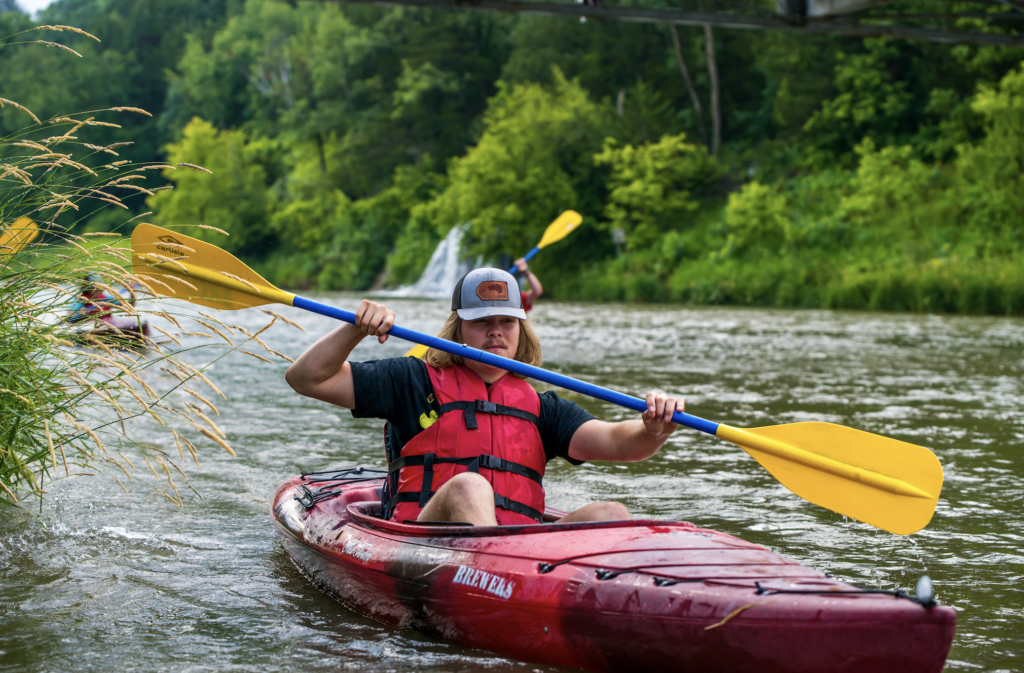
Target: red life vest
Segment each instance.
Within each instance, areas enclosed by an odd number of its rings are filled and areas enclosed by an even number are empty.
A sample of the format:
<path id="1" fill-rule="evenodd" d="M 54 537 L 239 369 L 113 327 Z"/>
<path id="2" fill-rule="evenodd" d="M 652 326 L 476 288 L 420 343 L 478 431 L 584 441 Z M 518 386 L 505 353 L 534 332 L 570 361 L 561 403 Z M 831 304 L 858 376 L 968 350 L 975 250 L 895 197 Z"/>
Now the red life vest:
<path id="1" fill-rule="evenodd" d="M 539 431 L 540 398 L 535 390 L 523 380 L 508 374 L 488 387 L 477 373 L 464 366 L 457 366 L 441 369 L 427 365 L 428 373 L 440 406 L 438 419 L 402 447 L 399 458 L 389 464 L 390 478 L 394 479 L 397 471 L 397 491 L 390 499 L 392 510 L 390 518 L 398 521 L 415 520 L 431 496 L 456 473 L 475 471 L 489 480 L 494 491 L 497 522 L 500 526 L 541 523 L 544 509 L 544 491 L 541 483 L 546 464 L 546 457 Z"/>

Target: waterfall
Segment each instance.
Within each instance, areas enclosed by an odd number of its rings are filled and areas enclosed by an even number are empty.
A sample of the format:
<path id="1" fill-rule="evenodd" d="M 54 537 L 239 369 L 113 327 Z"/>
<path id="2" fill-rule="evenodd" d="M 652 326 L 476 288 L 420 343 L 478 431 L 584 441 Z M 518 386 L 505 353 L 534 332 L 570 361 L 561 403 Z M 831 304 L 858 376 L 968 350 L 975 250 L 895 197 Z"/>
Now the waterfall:
<path id="1" fill-rule="evenodd" d="M 427 266 L 418 281 L 412 285 L 404 286 L 385 294 L 400 297 L 419 297 L 441 299 L 449 299 L 458 280 L 475 267 L 470 260 L 460 260 L 461 244 L 467 225 L 460 225 L 452 228 L 433 253 Z"/>

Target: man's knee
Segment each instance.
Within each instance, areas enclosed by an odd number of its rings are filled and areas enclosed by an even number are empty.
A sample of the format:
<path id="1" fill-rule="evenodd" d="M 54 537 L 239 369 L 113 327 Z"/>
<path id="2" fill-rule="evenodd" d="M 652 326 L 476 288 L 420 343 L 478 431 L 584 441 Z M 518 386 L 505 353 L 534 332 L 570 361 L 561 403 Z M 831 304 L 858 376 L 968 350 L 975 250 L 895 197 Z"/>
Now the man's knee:
<path id="1" fill-rule="evenodd" d="M 448 493 L 447 497 L 465 501 L 474 501 L 478 499 L 493 500 L 493 489 L 487 479 L 476 473 L 470 472 L 465 472 L 453 476 L 443 487 Z"/>
<path id="2" fill-rule="evenodd" d="M 610 521 L 631 519 L 631 516 L 627 508 L 622 504 L 618 502 L 608 501 L 593 504 L 595 510 L 593 514 L 596 520 Z"/>
<path id="3" fill-rule="evenodd" d="M 630 514 L 627 508 L 620 503 L 614 502 L 600 502 L 587 505 L 573 512 L 558 521 L 567 523 L 574 522 L 627 520 L 631 518 Z"/>

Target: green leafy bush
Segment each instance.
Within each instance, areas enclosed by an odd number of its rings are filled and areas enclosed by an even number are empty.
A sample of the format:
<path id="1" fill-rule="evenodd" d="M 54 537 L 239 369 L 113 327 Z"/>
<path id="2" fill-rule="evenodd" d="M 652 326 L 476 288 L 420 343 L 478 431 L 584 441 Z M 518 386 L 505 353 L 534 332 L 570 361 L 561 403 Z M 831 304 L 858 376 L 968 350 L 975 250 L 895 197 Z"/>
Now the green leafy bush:
<path id="1" fill-rule="evenodd" d="M 604 150 L 593 157 L 598 166 L 608 166 L 608 201 L 604 213 L 607 219 L 607 227 L 620 229 L 624 234 L 626 243 L 631 249 L 642 250 L 654 246 L 669 232 L 686 229 L 700 205 L 693 197 L 693 192 L 702 193 L 718 179 L 718 168 L 703 147 L 685 142 L 685 133 L 673 136 L 664 136 L 656 143 L 647 143 L 639 147 L 628 145 L 618 147 L 614 139 L 605 139 Z"/>
<path id="2" fill-rule="evenodd" d="M 548 223 L 565 209 L 579 207 L 578 183 L 579 163 L 598 142 L 601 119 L 599 108 L 579 85 L 556 71 L 553 85 L 549 87 L 531 84 L 513 86 L 499 85 L 499 93 L 491 102 L 483 120 L 484 130 L 477 144 L 449 165 L 447 189 L 416 213 L 431 220 L 440 235 L 458 223 L 469 222 L 470 244 L 465 254 L 493 259 L 510 251 L 529 250 L 540 238 Z"/>
<path id="3" fill-rule="evenodd" d="M 726 232 L 726 244 L 719 254 L 723 257 L 732 256 L 738 257 L 777 256 L 786 245 L 793 242 L 791 222 L 792 211 L 785 194 L 754 181 L 743 186 L 741 190 L 730 195 L 724 212 L 724 227 Z"/>

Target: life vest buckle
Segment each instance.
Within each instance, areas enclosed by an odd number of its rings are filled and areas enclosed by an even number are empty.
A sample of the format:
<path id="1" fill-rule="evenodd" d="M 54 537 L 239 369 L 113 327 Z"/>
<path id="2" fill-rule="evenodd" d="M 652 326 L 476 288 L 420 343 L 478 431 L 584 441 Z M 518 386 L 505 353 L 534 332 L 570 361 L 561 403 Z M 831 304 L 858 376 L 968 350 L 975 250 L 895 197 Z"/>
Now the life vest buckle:
<path id="1" fill-rule="evenodd" d="M 489 454 L 484 454 L 479 457 L 479 465 L 484 468 L 503 471 L 508 471 L 508 461 L 502 458 L 498 458 Z"/>
<path id="2" fill-rule="evenodd" d="M 475 402 L 475 410 L 485 413 L 492 414 L 498 414 L 498 406 L 496 403 L 485 400 L 476 399 Z"/>

